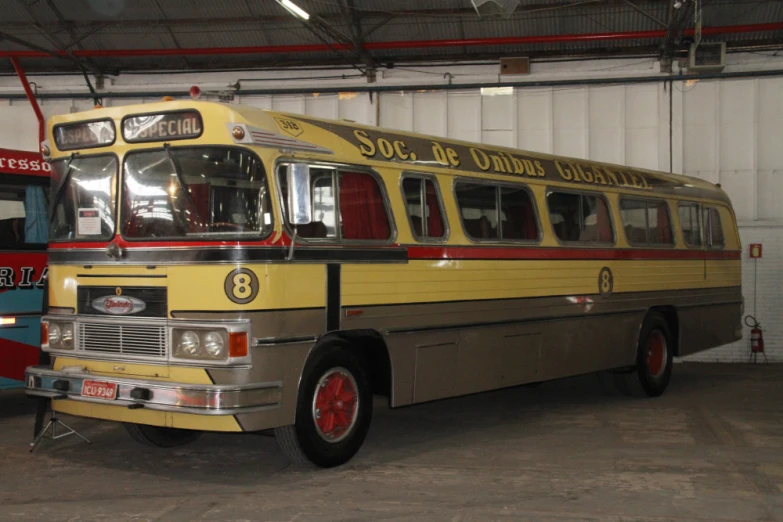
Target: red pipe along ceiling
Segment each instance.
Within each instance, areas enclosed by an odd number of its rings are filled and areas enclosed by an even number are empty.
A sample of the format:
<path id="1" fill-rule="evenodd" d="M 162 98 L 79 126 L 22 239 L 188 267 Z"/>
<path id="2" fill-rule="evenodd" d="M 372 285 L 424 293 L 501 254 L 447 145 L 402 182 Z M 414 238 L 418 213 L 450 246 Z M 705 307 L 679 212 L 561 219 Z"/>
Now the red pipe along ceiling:
<path id="1" fill-rule="evenodd" d="M 660 39 L 666 36 L 666 30 L 575 34 L 510 37 L 463 39 L 369 42 L 364 45 L 365 50 L 381 50 L 448 47 L 461 46 L 498 46 L 589 41 L 633 40 L 642 39 Z M 70 54 L 75 57 L 93 58 L 104 57 L 139 57 L 249 54 L 268 54 L 326 52 L 337 50 L 352 50 L 352 44 L 337 43 L 331 45 L 317 44 L 274 46 L 223 47 L 201 48 L 75 50 Z M 709 27 L 702 29 L 702 36 L 756 32 L 765 32 L 783 30 L 783 22 L 771 23 Z M 0 51 L 0 58 L 46 58 L 52 55 L 65 56 L 66 52 L 56 51 L 49 53 L 34 51 Z M 690 37 L 694 34 L 694 29 L 687 29 L 684 33 Z"/>

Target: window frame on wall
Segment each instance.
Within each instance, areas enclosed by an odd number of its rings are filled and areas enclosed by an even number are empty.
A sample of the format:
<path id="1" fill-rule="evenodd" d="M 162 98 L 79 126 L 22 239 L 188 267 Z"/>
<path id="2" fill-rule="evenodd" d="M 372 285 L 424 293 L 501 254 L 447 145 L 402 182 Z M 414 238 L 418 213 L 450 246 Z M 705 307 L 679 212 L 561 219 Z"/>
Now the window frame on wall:
<path id="1" fill-rule="evenodd" d="M 706 245 L 704 234 L 705 231 L 703 221 L 703 206 L 701 203 L 691 200 L 679 200 L 677 203 L 677 212 L 679 228 L 679 232 L 682 236 L 684 245 L 690 249 L 704 249 Z M 688 241 L 682 221 L 680 210 L 684 207 L 695 207 L 698 221 L 699 243 L 695 244 Z M 690 216 L 694 216 L 692 212 Z"/>
<path id="2" fill-rule="evenodd" d="M 702 205 L 704 218 L 703 217 L 704 227 L 704 247 L 713 250 L 722 250 L 726 248 L 726 234 L 723 225 L 723 221 L 718 207 L 714 205 Z M 722 238 L 722 242 L 717 245 L 713 245 L 712 228 L 712 216 L 713 212 L 717 216 Z"/>
<path id="3" fill-rule="evenodd" d="M 401 174 L 399 184 L 406 215 L 412 236 L 417 242 L 436 243 L 446 243 L 450 237 L 450 226 L 448 218 L 446 214 L 444 201 L 436 175 L 411 171 L 405 171 Z M 421 197 L 426 199 L 426 181 L 431 182 L 434 188 L 443 227 L 443 235 L 439 237 L 435 237 L 426 235 L 422 236 L 417 235 L 413 226 L 412 217 L 408 210 L 407 200 L 404 185 L 405 179 L 417 179 L 421 181 Z M 427 220 L 422 216 L 423 233 L 427 225 Z M 422 204 L 422 214 L 424 208 Z"/>
<path id="4" fill-rule="evenodd" d="M 518 244 L 535 245 L 540 244 L 543 238 L 543 229 L 535 196 L 532 190 L 527 184 L 516 182 L 510 182 L 460 176 L 455 176 L 452 182 L 452 193 L 459 216 L 460 225 L 465 236 L 470 243 L 481 244 L 491 243 L 496 244 Z M 458 184 L 481 185 L 495 188 L 495 207 L 497 214 L 498 226 L 497 237 L 491 238 L 477 238 L 468 233 L 464 220 L 462 209 L 457 192 Z M 517 239 L 511 238 L 503 239 L 502 234 L 502 222 L 500 214 L 502 207 L 502 199 L 501 195 L 503 187 L 526 192 L 531 206 L 537 233 L 535 239 Z"/>
<path id="5" fill-rule="evenodd" d="M 633 247 L 658 248 L 676 248 L 676 237 L 675 230 L 672 219 L 672 213 L 669 203 L 666 199 L 623 194 L 619 196 L 618 203 L 621 222 L 624 234 L 629 245 Z M 645 234 L 648 240 L 641 243 L 631 240 L 625 230 L 626 226 L 623 211 L 623 205 L 624 201 L 645 202 L 645 221 L 646 223 Z M 649 212 L 650 204 L 656 205 L 652 208 L 658 208 L 661 202 L 666 210 L 669 232 L 671 239 L 670 243 L 665 243 L 649 241 L 650 231 Z"/>
<path id="6" fill-rule="evenodd" d="M 287 210 L 287 202 L 284 197 L 282 189 L 281 177 L 285 177 L 285 166 L 292 163 L 306 163 L 312 168 L 328 169 L 335 171 L 333 186 L 335 190 L 335 223 L 336 237 L 319 238 L 296 235 L 296 240 L 310 243 L 386 245 L 394 244 L 397 238 L 398 232 L 386 186 L 380 174 L 373 169 L 365 166 L 342 163 L 335 163 L 320 161 L 299 160 L 295 158 L 279 158 L 274 165 L 274 182 L 280 210 L 282 227 L 293 238 L 293 228 L 288 220 Z M 340 185 L 339 181 L 341 172 L 346 172 L 366 174 L 372 177 L 379 188 L 389 228 L 389 238 L 384 240 L 372 239 L 346 239 L 342 237 L 342 230 L 340 218 Z"/>
<path id="7" fill-rule="evenodd" d="M 547 207 L 546 209 L 552 235 L 555 240 L 562 246 L 577 246 L 599 248 L 614 247 L 617 245 L 618 235 L 614 221 L 611 203 L 604 193 L 596 191 L 574 189 L 555 187 L 547 187 L 545 193 L 544 197 Z M 587 197 L 595 197 L 604 202 L 606 209 L 612 236 L 612 240 L 608 242 L 604 241 L 569 240 L 564 240 L 560 238 L 551 219 L 552 215 L 550 207 L 549 199 L 552 194 L 558 194 L 577 195 L 582 198 Z"/>

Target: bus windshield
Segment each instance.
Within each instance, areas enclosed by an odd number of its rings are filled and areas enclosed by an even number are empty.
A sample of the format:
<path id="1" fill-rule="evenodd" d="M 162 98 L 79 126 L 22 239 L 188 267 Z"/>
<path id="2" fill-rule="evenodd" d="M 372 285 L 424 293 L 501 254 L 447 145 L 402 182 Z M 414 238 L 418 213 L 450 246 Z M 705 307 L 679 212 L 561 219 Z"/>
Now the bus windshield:
<path id="1" fill-rule="evenodd" d="M 52 162 L 52 185 L 56 199 L 50 229 L 51 240 L 110 240 L 114 233 L 114 197 L 116 184 L 117 160 L 115 155 L 65 158 Z"/>
<path id="2" fill-rule="evenodd" d="M 265 171 L 259 159 L 248 151 L 225 147 L 201 147 L 136 152 L 126 155 L 124 170 L 122 208 L 122 235 L 129 238 L 175 238 L 196 236 L 219 237 L 235 235 L 258 237 L 267 235 L 272 229 L 272 212 Z"/>

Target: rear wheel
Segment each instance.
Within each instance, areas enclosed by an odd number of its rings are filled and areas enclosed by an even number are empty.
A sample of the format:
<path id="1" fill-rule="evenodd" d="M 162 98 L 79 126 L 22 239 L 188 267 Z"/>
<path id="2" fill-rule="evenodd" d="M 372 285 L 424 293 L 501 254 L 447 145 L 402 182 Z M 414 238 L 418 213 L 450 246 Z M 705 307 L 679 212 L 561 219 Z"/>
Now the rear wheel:
<path id="1" fill-rule="evenodd" d="M 668 386 L 671 375 L 673 363 L 673 344 L 668 323 L 661 315 L 652 311 L 644 320 L 637 345 L 637 354 L 635 368 L 630 371 L 614 374 L 615 384 L 623 394 L 632 395 L 654 397 L 662 395 Z"/>
<path id="2" fill-rule="evenodd" d="M 148 446 L 165 447 L 173 447 L 185 445 L 193 442 L 201 436 L 201 431 L 188 430 L 139 424 L 128 423 L 124 423 L 125 428 L 134 440 L 140 443 Z"/>
<path id="3" fill-rule="evenodd" d="M 360 449 L 368 432 L 372 413 L 372 397 L 366 375 L 358 359 L 341 343 L 332 343 L 318 350 L 306 364 L 299 389 L 295 424 L 274 429 L 275 435 L 282 450 L 290 460 L 296 463 L 311 463 L 324 468 L 338 466 L 350 460 Z"/>

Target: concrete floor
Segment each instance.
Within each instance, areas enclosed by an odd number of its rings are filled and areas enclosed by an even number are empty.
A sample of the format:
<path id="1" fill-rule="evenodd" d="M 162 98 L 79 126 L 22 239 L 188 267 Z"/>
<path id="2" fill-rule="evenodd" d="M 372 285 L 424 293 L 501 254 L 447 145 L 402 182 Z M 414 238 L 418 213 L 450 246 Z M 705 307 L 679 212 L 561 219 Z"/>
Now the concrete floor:
<path id="1" fill-rule="evenodd" d="M 327 521 L 337 520 L 516 521 L 700 521 L 783 520 L 783 365 L 731 365 L 677 364 L 670 388 L 661 399 L 632 399 L 604 393 L 593 376 L 511 389 L 394 410 L 379 408 L 365 446 L 354 460 L 340 469 L 307 471 L 288 467 L 273 438 L 252 434 L 208 434 L 191 446 L 170 450 L 138 446 L 118 424 L 71 418 L 64 419 L 94 441 L 88 446 L 72 436 L 55 441 L 47 440 L 31 455 L 28 451 L 33 422 L 31 402 L 18 392 L 0 392 L 0 520 L 145 520 L 168 521 L 214 520 Z"/>

